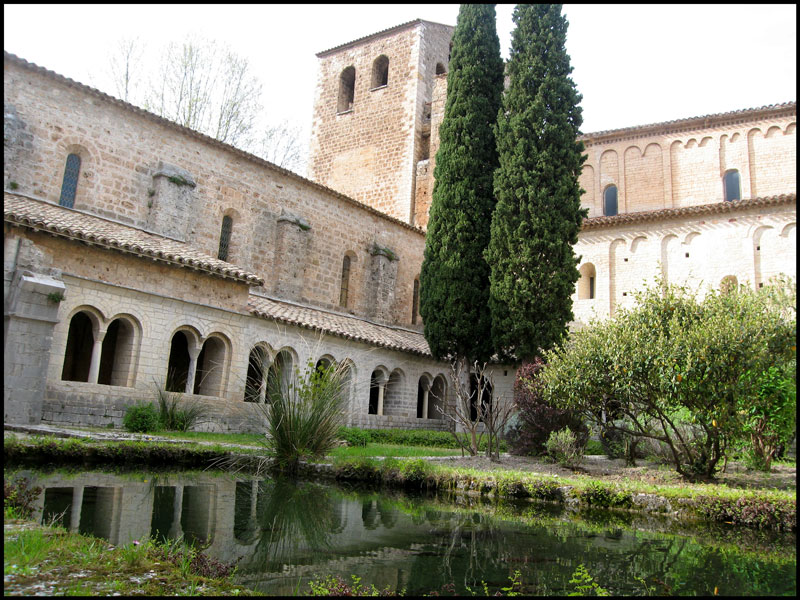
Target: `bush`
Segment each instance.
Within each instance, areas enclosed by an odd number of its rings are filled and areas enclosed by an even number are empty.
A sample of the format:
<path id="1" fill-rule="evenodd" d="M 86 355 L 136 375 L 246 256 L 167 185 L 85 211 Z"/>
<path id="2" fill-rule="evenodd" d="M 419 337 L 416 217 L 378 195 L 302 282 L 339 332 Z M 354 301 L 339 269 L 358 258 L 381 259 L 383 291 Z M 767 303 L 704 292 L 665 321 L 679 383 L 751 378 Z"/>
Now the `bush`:
<path id="1" fill-rule="evenodd" d="M 137 433 L 144 433 L 158 431 L 160 423 L 160 416 L 154 405 L 150 403 L 138 404 L 128 407 L 123 418 L 123 426 L 127 431 Z"/>
<path id="2" fill-rule="evenodd" d="M 589 430 L 575 412 L 556 408 L 543 399 L 540 375 L 546 365 L 538 356 L 533 362 L 524 364 L 518 369 L 514 386 L 514 401 L 518 411 L 518 420 L 508 433 L 508 443 L 513 454 L 524 455 L 541 455 L 546 452 L 545 445 L 552 433 L 567 427 L 576 435 L 579 445 L 585 446 L 589 436 Z"/>
<path id="3" fill-rule="evenodd" d="M 268 444 L 274 454 L 278 468 L 289 473 L 296 473 L 301 459 L 322 457 L 329 453 L 337 444 L 342 423 L 345 417 L 348 400 L 342 389 L 348 368 L 339 362 L 324 368 L 315 366 L 313 360 L 309 360 L 304 373 L 296 372 L 292 381 L 287 384 L 274 380 L 268 384 L 270 405 L 257 405 L 265 414 L 267 421 Z"/>
<path id="4" fill-rule="evenodd" d="M 404 460 L 401 466 L 400 471 L 405 480 L 406 484 L 420 488 L 430 475 L 432 470 L 430 465 L 423 459 Z"/>
<path id="5" fill-rule="evenodd" d="M 680 474 L 691 479 L 713 478 L 719 464 L 745 436 L 746 410 L 758 396 L 760 386 L 758 377 L 742 377 L 747 373 L 764 373 L 774 366 L 792 372 L 786 365 L 794 364 L 796 349 L 795 285 L 778 282 L 756 291 L 745 287 L 729 292 L 710 291 L 701 299 L 687 289 L 658 282 L 637 295 L 637 305 L 629 310 L 621 309 L 613 318 L 595 322 L 585 328 L 571 333 L 565 344 L 546 354 L 547 368 L 541 372 L 543 399 L 559 408 L 575 410 L 595 426 L 640 438 L 654 437 L 669 447 L 673 465 Z M 761 411 L 766 419 L 773 419 L 775 411 Z"/>
<path id="6" fill-rule="evenodd" d="M 24 519 L 28 519 L 32 516 L 34 508 L 33 503 L 42 491 L 42 487 L 38 486 L 32 487 L 29 479 L 25 477 L 19 477 L 11 481 L 4 479 L 4 510 L 11 512 L 13 516 Z"/>
<path id="7" fill-rule="evenodd" d="M 357 428 L 341 427 L 340 426 L 338 434 L 339 438 L 347 442 L 349 446 L 365 447 L 370 441 L 370 435 L 365 431 Z"/>
<path id="8" fill-rule="evenodd" d="M 588 505 L 601 508 L 630 508 L 632 505 L 632 498 L 630 492 L 618 492 L 608 488 L 598 483 L 592 482 L 580 494 L 583 499 Z"/>
<path id="9" fill-rule="evenodd" d="M 156 389 L 159 407 L 159 422 L 162 428 L 169 431 L 188 431 L 198 422 L 205 419 L 207 412 L 203 406 L 195 401 L 191 401 L 181 400 L 179 395 L 175 393 L 171 393 L 159 387 Z M 179 405 L 183 405 L 182 409 Z"/>
<path id="10" fill-rule="evenodd" d="M 563 466 L 570 467 L 577 466 L 580 462 L 583 455 L 583 448 L 577 444 L 576 436 L 567 427 L 559 431 L 551 433 L 545 445 L 547 455 Z"/>

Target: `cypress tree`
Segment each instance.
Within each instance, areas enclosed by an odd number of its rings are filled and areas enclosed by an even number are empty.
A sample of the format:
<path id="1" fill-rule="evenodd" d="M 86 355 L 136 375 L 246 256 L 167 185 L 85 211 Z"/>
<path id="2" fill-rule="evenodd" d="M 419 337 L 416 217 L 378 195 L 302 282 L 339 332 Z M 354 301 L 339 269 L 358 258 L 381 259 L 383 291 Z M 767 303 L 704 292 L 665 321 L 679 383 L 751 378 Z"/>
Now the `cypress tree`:
<path id="1" fill-rule="evenodd" d="M 461 5 L 456 27 L 453 36 L 448 75 L 445 113 L 440 129 L 440 147 L 436 155 L 435 178 L 424 257 L 420 278 L 420 312 L 424 320 L 424 333 L 433 355 L 438 358 L 446 357 L 485 361 L 492 354 L 491 335 L 491 317 L 488 311 L 489 285 L 489 269 L 483 254 L 489 242 L 491 217 L 494 206 L 493 173 L 498 164 L 494 131 L 503 85 L 503 63 L 496 29 L 494 5 Z"/>
<path id="2" fill-rule="evenodd" d="M 503 354 L 519 361 L 530 360 L 555 344 L 566 332 L 568 322 L 573 319 L 571 296 L 579 276 L 574 249 L 582 220 L 588 212 L 580 207 L 581 190 L 578 181 L 583 160 L 583 143 L 576 140 L 582 120 L 579 95 L 570 75 L 572 70 L 565 46 L 568 23 L 561 13 L 561 5 L 518 5 L 514 11 L 515 28 L 507 71 L 510 81 L 498 119 L 497 131 L 499 164 L 493 181 L 497 202 L 491 225 L 491 239 L 486 255 L 491 271 L 490 304 L 494 344 Z"/>

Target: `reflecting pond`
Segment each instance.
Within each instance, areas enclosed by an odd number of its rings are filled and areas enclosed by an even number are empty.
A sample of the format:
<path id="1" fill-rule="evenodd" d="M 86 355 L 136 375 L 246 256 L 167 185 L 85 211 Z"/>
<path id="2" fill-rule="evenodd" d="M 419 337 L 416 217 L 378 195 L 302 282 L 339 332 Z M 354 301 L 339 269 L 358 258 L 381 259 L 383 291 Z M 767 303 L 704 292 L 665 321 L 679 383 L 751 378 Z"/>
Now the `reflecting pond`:
<path id="1" fill-rule="evenodd" d="M 72 530 L 101 537 L 118 546 L 149 537 L 184 540 L 207 547 L 206 551 L 217 559 L 238 564 L 237 578 L 242 585 L 270 595 L 308 594 L 307 582 L 333 574 L 348 580 L 354 574 L 364 583 L 412 594 L 482 593 L 484 581 L 491 593 L 508 586 L 510 577 L 519 570 L 523 593 L 533 595 L 566 595 L 576 587 L 569 582 L 576 568 L 582 563 L 597 583 L 615 595 L 711 595 L 716 587 L 719 595 L 796 595 L 796 535 L 737 530 L 722 526 L 694 526 L 672 519 L 619 512 L 595 511 L 576 514 L 555 505 L 525 502 L 511 503 L 469 498 L 379 493 L 310 482 L 295 482 L 210 473 L 114 474 L 96 471 L 79 473 L 25 473 L 46 490 L 38 499 L 36 517 L 45 522 L 55 521 Z"/>

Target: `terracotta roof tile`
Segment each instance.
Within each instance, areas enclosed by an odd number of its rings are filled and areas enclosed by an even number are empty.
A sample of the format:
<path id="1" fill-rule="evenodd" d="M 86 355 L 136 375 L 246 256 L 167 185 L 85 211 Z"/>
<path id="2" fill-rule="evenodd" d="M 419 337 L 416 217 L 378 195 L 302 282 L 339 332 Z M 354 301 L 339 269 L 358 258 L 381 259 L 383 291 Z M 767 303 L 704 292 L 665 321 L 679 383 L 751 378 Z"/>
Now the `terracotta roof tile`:
<path id="1" fill-rule="evenodd" d="M 785 204 L 796 203 L 796 193 L 791 193 L 775 196 L 686 207 L 650 211 L 632 212 L 611 216 L 596 217 L 585 219 L 582 224 L 582 230 L 610 227 L 645 221 L 654 221 L 683 216 L 734 212 L 751 208 Z"/>
<path id="2" fill-rule="evenodd" d="M 692 128 L 706 128 L 713 125 L 719 125 L 736 119 L 749 119 L 770 116 L 775 112 L 796 111 L 796 101 L 758 107 L 686 118 L 609 130 L 605 130 L 578 135 L 579 140 L 590 142 L 598 141 L 602 138 L 612 138 L 648 134 L 663 130 L 671 131 L 684 130 Z"/>
<path id="3" fill-rule="evenodd" d="M 250 294 L 248 306 L 251 313 L 263 318 L 271 319 L 344 338 L 366 343 L 376 346 L 430 357 L 430 351 L 427 343 L 421 333 L 386 325 L 381 325 L 355 317 L 342 315 L 327 311 L 262 297 Z"/>
<path id="4" fill-rule="evenodd" d="M 187 267 L 214 276 L 233 279 L 253 285 L 263 285 L 262 278 L 235 265 L 212 257 L 198 250 L 187 243 L 167 238 L 81 211 L 64 207 L 45 201 L 6 192 L 4 196 L 4 222 L 46 232 L 56 236 L 77 240 L 126 253 L 144 256 L 169 264 Z"/>

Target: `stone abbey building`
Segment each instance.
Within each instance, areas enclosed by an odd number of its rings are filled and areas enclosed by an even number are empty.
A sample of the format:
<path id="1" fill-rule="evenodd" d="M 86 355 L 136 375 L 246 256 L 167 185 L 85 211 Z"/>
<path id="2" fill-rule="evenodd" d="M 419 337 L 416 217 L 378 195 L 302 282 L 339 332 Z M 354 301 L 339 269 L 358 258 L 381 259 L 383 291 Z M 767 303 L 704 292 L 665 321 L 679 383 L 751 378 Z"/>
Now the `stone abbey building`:
<path id="1" fill-rule="evenodd" d="M 266 380 L 285 377 L 309 363 L 340 361 L 348 366 L 349 425 L 446 429 L 452 424 L 438 410 L 454 400 L 446 365 L 431 358 L 418 312 L 419 280 L 439 130 L 444 111 L 451 26 L 416 20 L 320 53 L 308 179 L 11 55 L 4 54 L 4 421 L 120 425 L 127 405 L 154 399 L 157 384 L 202 403 L 210 413 L 205 429 L 219 431 L 261 430 Z M 758 286 L 780 273 L 796 276 L 796 102 L 582 135 L 588 156 L 581 179 L 584 205 L 590 209 L 576 249 L 582 274 L 574 294 L 575 326 L 630 303 L 633 291 L 657 275 L 702 289 L 730 282 Z M 494 397 L 510 400 L 515 370 L 503 365 L 493 367 Z"/>

